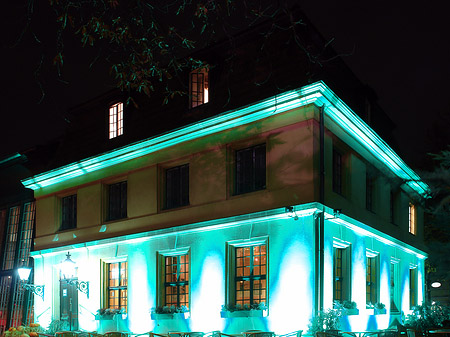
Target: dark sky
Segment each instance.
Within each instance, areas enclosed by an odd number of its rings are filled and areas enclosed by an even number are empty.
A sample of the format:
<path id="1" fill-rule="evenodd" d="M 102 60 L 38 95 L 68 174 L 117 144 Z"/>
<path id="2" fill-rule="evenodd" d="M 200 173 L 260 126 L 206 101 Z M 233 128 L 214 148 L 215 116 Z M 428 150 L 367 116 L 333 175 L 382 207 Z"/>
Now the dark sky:
<path id="1" fill-rule="evenodd" d="M 360 80 L 375 89 L 381 106 L 396 124 L 395 136 L 399 154 L 413 167 L 421 167 L 430 162 L 425 153 L 439 150 L 450 143 L 450 84 L 450 53 L 448 13 L 443 1 L 431 1 L 415 7 L 405 1 L 323 1 L 298 1 L 298 3 L 312 22 L 327 39 L 334 38 L 333 46 L 341 54 L 352 54 L 343 58 Z M 42 67 L 40 76 L 45 95 L 40 103 L 42 94 L 34 75 L 42 55 L 54 55 L 54 46 L 50 42 L 54 34 L 51 24 L 53 17 L 38 0 L 35 5 L 34 30 L 40 43 L 27 33 L 18 45 L 14 46 L 26 21 L 26 0 L 4 1 L 0 6 L 1 15 L 2 71 L 0 141 L 0 154 L 21 150 L 37 144 L 43 144 L 62 132 L 67 109 L 112 88 L 111 81 L 107 78 L 108 70 L 107 65 L 99 63 L 88 69 L 92 54 L 86 50 L 81 54 L 78 48 L 67 44 L 63 80 L 57 80 L 54 71 L 48 61 Z"/>

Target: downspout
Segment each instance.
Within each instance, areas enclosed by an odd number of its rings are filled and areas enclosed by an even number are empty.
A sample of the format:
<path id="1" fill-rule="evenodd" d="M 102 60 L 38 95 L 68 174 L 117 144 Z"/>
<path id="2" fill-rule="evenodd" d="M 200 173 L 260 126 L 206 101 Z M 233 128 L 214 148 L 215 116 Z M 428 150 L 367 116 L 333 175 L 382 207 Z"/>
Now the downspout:
<path id="1" fill-rule="evenodd" d="M 315 245 L 316 249 L 315 258 L 316 282 L 315 287 L 315 310 L 316 316 L 319 311 L 323 310 L 324 298 L 323 294 L 324 288 L 324 212 L 322 211 L 315 216 Z M 324 106 L 322 105 L 319 110 L 319 203 L 323 206 L 325 202 L 325 173 L 324 158 L 325 160 L 324 151 Z"/>

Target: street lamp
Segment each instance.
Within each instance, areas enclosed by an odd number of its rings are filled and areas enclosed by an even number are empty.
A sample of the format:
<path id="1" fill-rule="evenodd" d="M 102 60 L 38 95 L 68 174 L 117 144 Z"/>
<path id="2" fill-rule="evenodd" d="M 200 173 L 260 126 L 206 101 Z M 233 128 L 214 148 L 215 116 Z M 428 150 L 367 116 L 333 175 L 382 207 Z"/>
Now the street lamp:
<path id="1" fill-rule="evenodd" d="M 19 276 L 19 277 L 22 282 L 21 284 L 23 289 L 29 290 L 36 295 L 41 297 L 43 301 L 44 299 L 44 285 L 36 285 L 27 283 L 31 272 L 31 268 L 29 267 L 21 267 L 17 269 Z"/>
<path id="2" fill-rule="evenodd" d="M 76 277 L 76 272 L 77 268 L 76 263 L 70 258 L 71 256 L 69 252 L 68 252 L 66 256 L 66 259 L 61 263 L 60 267 L 62 276 L 69 284 L 74 285 L 76 286 L 77 290 L 87 295 L 87 298 L 89 298 L 89 282 L 87 281 L 80 281 L 74 277 Z"/>

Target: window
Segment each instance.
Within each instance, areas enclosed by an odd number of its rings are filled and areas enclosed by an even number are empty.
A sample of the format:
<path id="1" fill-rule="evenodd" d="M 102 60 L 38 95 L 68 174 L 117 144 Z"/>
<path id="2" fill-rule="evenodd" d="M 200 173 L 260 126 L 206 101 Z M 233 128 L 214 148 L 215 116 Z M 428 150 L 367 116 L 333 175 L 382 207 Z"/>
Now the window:
<path id="1" fill-rule="evenodd" d="M 265 189 L 266 187 L 266 144 L 262 144 L 235 151 L 235 193 L 236 195 L 250 192 Z"/>
<path id="2" fill-rule="evenodd" d="M 209 78 L 208 80 L 209 71 L 208 67 L 204 67 L 195 70 L 190 73 L 190 107 L 193 108 L 203 104 L 208 103 L 209 99 Z"/>
<path id="3" fill-rule="evenodd" d="M 173 306 L 177 308 L 184 306 L 189 307 L 189 253 L 170 256 L 164 256 L 164 265 L 165 269 L 164 274 L 164 306 Z"/>
<path id="4" fill-rule="evenodd" d="M 409 233 L 416 235 L 417 231 L 416 224 L 416 208 L 414 204 L 413 203 L 409 203 L 409 221 L 408 219 L 409 227 Z"/>
<path id="5" fill-rule="evenodd" d="M 127 181 L 116 183 L 108 186 L 108 215 L 107 220 L 115 220 L 125 218 L 127 217 Z"/>
<path id="6" fill-rule="evenodd" d="M 164 202 L 165 209 L 169 209 L 189 205 L 189 164 L 183 165 L 167 169 L 166 168 L 165 175 L 165 204 Z"/>
<path id="7" fill-rule="evenodd" d="M 111 139 L 122 135 L 123 133 L 123 104 L 124 103 L 120 102 L 110 106 L 109 111 L 109 139 Z"/>
<path id="8" fill-rule="evenodd" d="M 398 299 L 398 288 L 397 284 L 398 276 L 398 266 L 399 260 L 395 259 L 391 259 L 390 268 L 390 311 L 393 312 L 399 312 Z"/>
<path id="9" fill-rule="evenodd" d="M 410 267 L 409 272 L 409 286 L 410 290 L 409 294 L 410 306 L 411 310 L 414 306 L 417 306 L 417 268 L 415 267 Z"/>
<path id="10" fill-rule="evenodd" d="M 267 303 L 267 268 L 268 264 L 267 257 L 267 239 L 262 239 L 249 244 L 247 240 L 228 244 L 227 276 L 229 286 L 227 290 L 227 303 L 231 305 L 250 305 L 263 303 Z"/>
<path id="11" fill-rule="evenodd" d="M 14 268 L 14 264 L 16 251 L 16 247 L 19 228 L 20 206 L 16 206 L 9 209 L 8 221 L 6 233 L 5 248 L 3 256 L 4 256 L 3 261 L 3 270 L 12 269 Z"/>
<path id="12" fill-rule="evenodd" d="M 333 281 L 333 301 L 341 301 L 350 300 L 350 247 L 345 248 L 341 248 L 333 247 L 333 258 L 334 262 L 333 267 Z"/>
<path id="13" fill-rule="evenodd" d="M 120 262 L 106 263 L 107 269 L 107 292 L 106 307 L 112 309 L 121 309 L 127 313 L 127 288 L 128 282 L 127 261 L 122 261 Z"/>
<path id="14" fill-rule="evenodd" d="M 29 254 L 31 249 L 32 238 L 34 225 L 35 213 L 35 202 L 25 203 L 23 208 L 22 223 L 19 241 L 18 261 L 24 261 L 28 265 Z"/>
<path id="15" fill-rule="evenodd" d="M 61 226 L 60 230 L 63 230 L 76 228 L 77 216 L 77 195 L 75 194 L 73 195 L 67 196 L 62 198 L 61 200 L 62 210 L 62 219 Z"/>
<path id="16" fill-rule="evenodd" d="M 342 160 L 342 156 L 340 152 L 339 152 L 335 149 L 333 149 L 333 168 L 332 185 L 333 191 L 339 194 L 342 194 L 342 180 L 343 171 Z"/>
<path id="17" fill-rule="evenodd" d="M 374 304 L 378 302 L 378 265 L 377 261 L 379 256 L 368 253 L 366 259 L 366 304 Z"/>
<path id="18" fill-rule="evenodd" d="M 374 185 L 374 180 L 370 175 L 369 173 L 366 173 L 366 209 L 370 211 L 373 211 L 373 203 Z"/>

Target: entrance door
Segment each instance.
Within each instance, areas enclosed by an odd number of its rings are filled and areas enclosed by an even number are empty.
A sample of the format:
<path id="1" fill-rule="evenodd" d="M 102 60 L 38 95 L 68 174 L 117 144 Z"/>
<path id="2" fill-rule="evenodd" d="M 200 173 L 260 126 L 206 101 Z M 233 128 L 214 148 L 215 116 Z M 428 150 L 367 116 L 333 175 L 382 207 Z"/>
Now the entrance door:
<path id="1" fill-rule="evenodd" d="M 70 330 L 78 330 L 78 294 L 76 286 L 69 283 L 66 279 L 60 280 L 60 320 L 68 323 Z"/>

